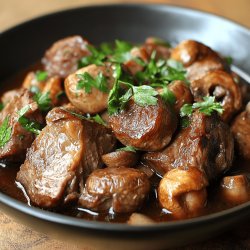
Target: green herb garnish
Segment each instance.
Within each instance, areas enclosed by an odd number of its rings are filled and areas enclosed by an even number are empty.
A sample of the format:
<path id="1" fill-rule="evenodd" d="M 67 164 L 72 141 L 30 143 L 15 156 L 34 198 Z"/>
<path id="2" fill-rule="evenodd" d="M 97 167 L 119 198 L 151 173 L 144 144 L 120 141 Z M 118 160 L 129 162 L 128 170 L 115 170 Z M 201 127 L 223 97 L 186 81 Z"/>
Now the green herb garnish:
<path id="1" fill-rule="evenodd" d="M 52 102 L 50 97 L 49 96 L 49 92 L 44 93 L 38 92 L 34 94 L 33 99 L 37 102 L 38 106 L 41 111 L 48 111 L 52 106 Z"/>
<path id="2" fill-rule="evenodd" d="M 1 101 L 0 103 L 0 111 L 2 111 L 4 107 L 4 105 Z"/>
<path id="3" fill-rule="evenodd" d="M 102 92 L 107 93 L 109 92 L 107 78 L 100 72 L 95 79 L 89 74 L 90 73 L 85 72 L 82 74 L 77 74 L 77 75 L 79 79 L 76 89 L 79 90 L 84 88 L 84 89 L 86 93 L 91 93 L 92 87 L 93 87 L 100 90 Z"/>
<path id="4" fill-rule="evenodd" d="M 130 83 L 126 82 L 123 82 L 118 80 L 114 85 L 111 91 L 110 92 L 108 102 L 108 111 L 110 115 L 117 113 L 124 108 L 128 101 L 133 97 L 136 104 L 140 106 L 156 105 L 157 103 L 157 97 L 158 93 L 155 89 L 150 86 L 144 85 L 139 86 L 135 86 Z M 121 84 L 126 85 L 124 86 L 128 88 L 125 92 L 124 88 L 121 88 Z"/>
<path id="5" fill-rule="evenodd" d="M 136 149 L 134 147 L 130 146 L 128 146 L 121 148 L 115 150 L 117 151 L 125 151 L 132 152 L 136 153 Z"/>
<path id="6" fill-rule="evenodd" d="M 162 93 L 161 91 L 160 95 L 164 101 L 170 103 L 168 104 L 174 105 L 176 101 L 176 98 L 173 92 L 168 88 L 167 84 L 161 83 L 163 84 L 159 84 L 155 83 L 150 85 L 155 88 L 155 87 L 158 88 L 156 87 L 162 88 Z"/>
<path id="7" fill-rule="evenodd" d="M 65 91 L 60 91 L 56 96 L 57 99 L 59 100 L 64 97 L 66 97 L 66 95 Z"/>
<path id="8" fill-rule="evenodd" d="M 146 64 L 144 71 L 136 73 L 136 79 L 142 82 L 157 83 L 168 83 L 175 80 L 182 80 L 187 82 L 186 77 L 186 71 L 181 63 L 176 61 L 172 59 L 166 60 L 161 59 L 157 60 L 155 58 L 156 52 L 154 51 L 151 56 L 151 58 L 148 64 Z"/>
<path id="9" fill-rule="evenodd" d="M 194 109 L 198 109 L 198 110 L 206 115 L 210 116 L 214 111 L 219 112 L 217 113 L 222 114 L 224 110 L 219 102 L 216 102 L 214 96 L 210 96 L 206 97 L 203 97 L 204 102 L 196 102 L 192 104 L 187 104 L 183 105 L 180 111 L 180 117 L 189 116 L 193 113 Z"/>
<path id="10" fill-rule="evenodd" d="M 36 80 L 40 82 L 46 81 L 48 77 L 48 72 L 44 71 L 37 71 L 35 74 Z"/>
<path id="11" fill-rule="evenodd" d="M 30 108 L 30 107 L 31 106 L 27 105 L 22 108 L 22 109 L 17 112 L 19 116 L 18 121 L 20 124 L 24 129 L 37 135 L 39 135 L 40 131 L 40 124 L 35 121 L 31 121 L 31 120 L 24 116 Z"/>
<path id="12" fill-rule="evenodd" d="M 0 127 L 0 147 L 2 147 L 10 140 L 11 136 L 12 130 L 11 126 L 9 126 L 9 116 L 7 116 L 3 121 Z"/>
<path id="13" fill-rule="evenodd" d="M 230 56 L 225 57 L 224 59 L 228 65 L 232 65 L 233 62 L 233 58 Z"/>

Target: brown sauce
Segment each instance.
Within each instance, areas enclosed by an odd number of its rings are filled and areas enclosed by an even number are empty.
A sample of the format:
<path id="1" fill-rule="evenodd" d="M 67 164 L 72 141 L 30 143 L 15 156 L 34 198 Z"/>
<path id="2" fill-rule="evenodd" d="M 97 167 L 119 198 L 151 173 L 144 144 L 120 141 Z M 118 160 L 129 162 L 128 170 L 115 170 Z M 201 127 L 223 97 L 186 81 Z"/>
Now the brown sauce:
<path id="1" fill-rule="evenodd" d="M 16 199 L 25 203 L 29 204 L 29 201 L 21 185 L 15 180 L 17 172 L 19 171 L 19 166 L 15 165 L 1 163 L 0 168 L 0 191 Z M 104 213 L 99 213 L 91 211 L 87 209 L 80 208 L 75 205 L 71 207 L 55 210 L 54 212 L 83 219 L 94 221 L 102 221 L 114 223 L 125 222 L 130 218 L 130 214 L 115 214 L 111 211 Z M 173 220 L 171 214 L 166 211 L 162 210 L 157 200 L 157 188 L 156 188 L 159 178 L 155 176 L 151 179 L 152 185 L 152 189 L 149 196 L 148 200 L 144 204 L 142 208 L 136 212 L 142 213 L 148 216 L 154 220 L 158 222 L 169 221 Z M 223 202 L 220 198 L 218 192 L 218 188 L 219 182 L 216 182 L 208 187 L 208 201 L 206 205 L 200 215 L 208 214 L 224 210 L 233 206 Z M 243 173 L 248 175 L 250 178 L 250 163 L 239 159 L 236 159 L 232 169 L 225 175 L 241 174 Z"/>
<path id="2" fill-rule="evenodd" d="M 0 191 L 5 194 L 13 198 L 30 205 L 29 199 L 20 183 L 16 182 L 16 175 L 19 170 L 20 166 L 7 163 L 0 163 Z M 114 223 L 119 223 L 126 222 L 129 218 L 131 214 L 116 214 L 111 211 L 99 213 L 91 211 L 87 209 L 80 208 L 75 205 L 67 208 L 52 210 L 55 212 L 66 215 L 92 221 L 102 221 Z M 161 208 L 157 199 L 157 187 L 160 179 L 156 176 L 151 177 L 152 188 L 150 194 L 147 200 L 138 212 L 146 215 L 158 222 L 168 221 L 175 220 L 168 211 Z M 228 209 L 233 206 L 226 203 L 221 200 L 218 193 L 219 180 L 216 182 L 211 184 L 208 188 L 208 200 L 206 205 L 200 215 L 204 215 Z M 40 63 L 37 63 L 25 70 L 18 73 L 1 84 L 1 94 L 8 90 L 19 87 L 21 84 L 25 76 L 29 71 L 33 71 L 41 68 Z M 250 178 L 250 162 L 237 158 L 234 160 L 233 168 L 224 175 L 246 174 Z"/>

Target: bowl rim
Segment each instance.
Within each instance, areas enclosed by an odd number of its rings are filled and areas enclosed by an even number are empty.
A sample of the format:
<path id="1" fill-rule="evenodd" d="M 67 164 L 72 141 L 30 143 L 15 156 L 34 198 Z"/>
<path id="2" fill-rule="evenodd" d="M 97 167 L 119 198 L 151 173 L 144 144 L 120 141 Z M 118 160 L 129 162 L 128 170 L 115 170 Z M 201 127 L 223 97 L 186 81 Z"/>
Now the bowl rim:
<path id="1" fill-rule="evenodd" d="M 213 222 L 218 222 L 218 219 L 229 217 L 238 213 L 249 210 L 250 206 L 250 201 L 240 205 L 218 212 L 194 218 L 177 221 L 173 221 L 156 223 L 151 225 L 143 226 L 134 225 L 132 226 L 125 223 L 113 223 L 94 221 L 72 217 L 41 209 L 36 207 L 30 206 L 5 194 L 0 191 L 0 202 L 25 214 L 47 221 L 63 225 L 72 226 L 84 229 L 91 229 L 104 231 L 133 232 L 147 232 L 179 229 L 177 228 L 184 227 L 197 226 L 204 223 Z M 235 26 L 250 37 L 250 30 L 249 28 L 230 19 L 211 13 L 191 8 L 183 7 L 175 5 L 151 3 L 144 4 L 139 3 L 131 4 L 114 4 L 106 3 L 108 4 L 87 5 L 61 10 L 41 15 L 30 19 L 8 28 L 0 32 L 0 38 L 7 33 L 17 32 L 15 31 L 24 27 L 28 24 L 38 22 L 53 16 L 59 16 L 68 13 L 81 10 L 108 8 L 141 8 L 158 11 L 164 11 L 168 10 L 175 13 L 181 12 L 185 12 L 208 18 L 215 18 L 226 22 L 230 25 Z"/>

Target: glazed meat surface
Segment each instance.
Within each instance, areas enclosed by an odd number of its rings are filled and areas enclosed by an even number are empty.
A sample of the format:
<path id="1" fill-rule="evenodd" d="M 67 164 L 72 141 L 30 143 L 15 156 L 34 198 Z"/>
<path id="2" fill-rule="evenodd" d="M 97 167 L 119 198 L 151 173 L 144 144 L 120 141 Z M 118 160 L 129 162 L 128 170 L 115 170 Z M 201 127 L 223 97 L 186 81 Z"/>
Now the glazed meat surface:
<path id="1" fill-rule="evenodd" d="M 227 125 L 219 120 L 219 118 L 215 115 L 207 116 L 197 111 L 191 117 L 190 125 L 186 128 L 182 129 L 175 137 L 170 145 L 161 151 L 157 152 L 148 152 L 143 157 L 143 162 L 153 168 L 159 174 L 163 175 L 170 170 L 175 168 L 184 167 L 188 168 L 191 167 L 195 167 L 205 172 L 209 180 L 216 178 L 231 167 L 234 154 L 234 144 L 232 135 Z"/>
<path id="2" fill-rule="evenodd" d="M 175 113 L 172 111 L 172 107 L 169 105 L 164 103 L 162 99 L 158 97 L 157 105 L 152 105 L 144 107 L 138 105 L 131 99 L 128 104 L 127 107 L 118 114 L 112 115 L 109 120 L 116 137 L 125 145 L 133 146 L 138 149 L 148 151 L 152 151 L 159 150 L 166 146 L 170 141 L 175 130 L 177 126 L 177 121 Z"/>
<path id="3" fill-rule="evenodd" d="M 147 195 L 149 191 L 150 187 L 149 181 L 147 175 L 140 171 L 132 168 L 118 167 L 120 168 L 112 168 L 100 169 L 93 172 L 88 178 L 86 182 L 85 188 L 79 199 L 79 205 L 86 208 L 96 211 L 103 211 L 108 210 L 112 208 L 114 212 L 121 213 L 129 212 L 133 212 L 141 206 Z"/>
<path id="4" fill-rule="evenodd" d="M 32 143 L 35 138 L 35 134 L 26 130 L 19 122 L 19 116 L 18 111 L 27 106 L 30 106 L 24 116 L 32 121 L 38 122 L 41 126 L 43 124 L 44 120 L 38 108 L 37 103 L 33 99 L 33 94 L 27 90 L 22 89 L 15 93 L 6 105 L 0 114 L 0 124 L 3 124 L 4 120 L 8 118 L 8 125 L 11 129 L 10 139 L 4 146 L 0 148 L 0 159 L 6 159 L 13 162 L 22 162 L 25 158 L 26 151 L 28 147 L 30 147 Z"/>
<path id="5" fill-rule="evenodd" d="M 62 203 L 63 197 L 66 200 L 71 193 L 65 193 L 66 190 L 71 183 L 75 188 L 69 188 L 73 192 L 79 191 L 79 184 L 81 179 L 93 170 L 102 166 L 101 155 L 112 150 L 114 145 L 115 141 L 110 131 L 103 126 L 89 121 L 82 121 L 78 118 L 72 115 L 66 111 L 59 108 L 55 108 L 47 115 L 47 126 L 43 129 L 30 148 L 27 153 L 26 159 L 17 175 L 17 179 L 25 188 L 32 202 L 37 205 L 43 207 L 54 207 Z"/>
<path id="6" fill-rule="evenodd" d="M 231 126 L 231 130 L 234 136 L 236 144 L 236 148 L 238 152 L 239 155 L 243 156 L 243 158 L 250 160 L 250 102 L 249 102 L 246 108 L 246 110 L 241 113 L 234 119 L 232 124 Z"/>
<path id="7" fill-rule="evenodd" d="M 45 67 L 45 70 L 52 76 L 58 76 L 64 78 L 70 74 L 77 70 L 78 62 L 81 58 L 85 56 L 90 55 L 90 53 L 87 47 L 89 43 L 80 36 L 71 36 L 73 37 L 68 37 L 60 40 L 54 43 L 46 52 L 42 61 Z"/>

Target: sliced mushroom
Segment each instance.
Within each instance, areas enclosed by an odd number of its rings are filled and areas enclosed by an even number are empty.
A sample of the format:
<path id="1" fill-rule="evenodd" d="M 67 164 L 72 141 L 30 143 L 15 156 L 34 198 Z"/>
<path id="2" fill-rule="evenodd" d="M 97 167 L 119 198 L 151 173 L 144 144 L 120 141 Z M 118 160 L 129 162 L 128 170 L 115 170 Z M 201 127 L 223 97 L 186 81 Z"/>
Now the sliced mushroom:
<path id="1" fill-rule="evenodd" d="M 139 157 L 137 153 L 136 152 L 126 151 L 116 151 L 103 155 L 102 154 L 102 159 L 105 165 L 109 167 L 122 167 L 120 166 L 127 167 L 132 167 L 136 165 L 138 161 Z"/>
<path id="2" fill-rule="evenodd" d="M 216 70 L 208 73 L 205 76 L 198 80 L 191 82 L 191 88 L 193 92 L 195 101 L 200 101 L 205 96 L 215 96 L 217 101 L 221 102 L 222 106 L 224 110 L 223 114 L 221 115 L 221 119 L 226 122 L 230 121 L 230 120 L 235 113 L 241 109 L 242 103 L 242 98 L 240 89 L 238 85 L 234 82 L 233 78 L 230 74 L 220 70 Z"/>
<path id="3" fill-rule="evenodd" d="M 107 108 L 108 96 L 108 91 L 112 88 L 114 81 L 112 68 L 110 64 L 107 64 L 103 66 L 98 66 L 93 64 L 78 70 L 74 73 L 68 76 L 65 80 L 65 89 L 67 96 L 72 104 L 77 108 L 83 112 L 92 114 L 94 113 L 98 113 L 105 110 Z M 95 80 L 101 74 L 106 82 L 107 86 L 107 90 L 101 90 L 90 84 L 90 88 L 87 92 L 85 87 L 79 87 L 78 83 L 82 80 L 78 76 L 85 73 L 87 73 Z"/>
<path id="4" fill-rule="evenodd" d="M 137 213 L 132 213 L 128 221 L 126 222 L 130 225 L 140 226 L 140 225 L 144 226 L 142 225 L 150 225 L 155 223 L 156 222 L 147 216 L 143 214 Z"/>
<path id="5" fill-rule="evenodd" d="M 250 200 L 250 182 L 246 175 L 238 175 L 234 176 L 227 176 L 222 179 L 220 187 L 220 192 L 222 199 L 226 202 L 231 205 L 233 204 L 236 205 L 241 204 Z"/>
<path id="6" fill-rule="evenodd" d="M 199 42 L 191 40 L 185 40 L 178 45 L 173 49 L 171 54 L 171 58 L 181 62 L 187 69 L 187 76 L 190 81 L 196 80 L 202 77 L 207 73 L 214 70 L 219 69 L 224 70 L 224 62 L 220 56 L 214 51 L 210 48 Z"/>
<path id="7" fill-rule="evenodd" d="M 191 168 L 187 169 L 173 169 L 166 173 L 162 179 L 159 185 L 158 190 L 158 194 L 160 205 L 164 208 L 171 212 L 173 216 L 179 219 L 191 217 L 198 215 L 201 209 L 205 206 L 207 198 L 206 188 L 208 184 L 207 178 L 203 172 L 196 168 Z"/>
<path id="8" fill-rule="evenodd" d="M 163 148 L 169 143 L 176 128 L 177 124 L 176 114 L 172 110 L 171 106 L 164 103 L 162 99 L 158 96 L 158 101 L 156 105 L 140 106 L 134 102 L 133 98 L 128 102 L 127 107 L 119 113 L 114 115 L 110 116 L 110 123 L 113 130 L 116 136 L 123 144 L 128 146 L 132 146 L 141 150 L 148 151 L 154 151 L 159 150 Z"/>

